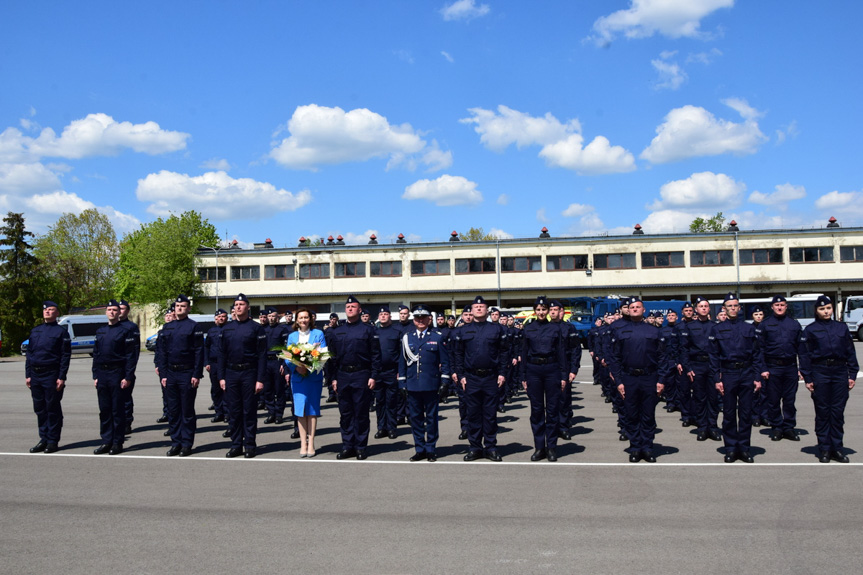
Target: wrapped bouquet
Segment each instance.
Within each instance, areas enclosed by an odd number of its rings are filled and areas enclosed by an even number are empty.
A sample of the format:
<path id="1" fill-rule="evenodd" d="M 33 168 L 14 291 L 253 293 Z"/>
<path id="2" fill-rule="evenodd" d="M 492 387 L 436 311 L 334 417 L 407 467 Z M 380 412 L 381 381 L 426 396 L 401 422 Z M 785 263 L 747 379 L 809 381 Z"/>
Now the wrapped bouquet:
<path id="1" fill-rule="evenodd" d="M 305 368 L 311 372 L 319 372 L 323 370 L 325 363 L 329 360 L 331 356 L 326 347 L 322 347 L 321 344 L 295 343 L 279 349 L 281 358 L 297 366 Z"/>

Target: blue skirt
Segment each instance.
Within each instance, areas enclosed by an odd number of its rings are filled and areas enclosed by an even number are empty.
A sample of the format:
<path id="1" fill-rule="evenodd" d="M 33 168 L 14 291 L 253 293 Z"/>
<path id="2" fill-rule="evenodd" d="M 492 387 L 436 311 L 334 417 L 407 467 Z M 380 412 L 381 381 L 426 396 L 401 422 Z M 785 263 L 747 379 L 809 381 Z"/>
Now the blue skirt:
<path id="1" fill-rule="evenodd" d="M 291 378 L 291 386 L 293 397 L 293 414 L 298 417 L 311 416 L 320 416 L 321 412 L 321 402 L 323 383 L 323 373 L 311 373 L 305 377 L 300 376 L 295 370 Z"/>

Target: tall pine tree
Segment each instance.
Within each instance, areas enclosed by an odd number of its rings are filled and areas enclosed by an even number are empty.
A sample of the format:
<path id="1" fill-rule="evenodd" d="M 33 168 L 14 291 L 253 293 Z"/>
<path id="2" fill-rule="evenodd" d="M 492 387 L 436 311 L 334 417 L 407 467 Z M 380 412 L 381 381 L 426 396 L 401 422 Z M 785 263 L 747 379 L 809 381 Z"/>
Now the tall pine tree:
<path id="1" fill-rule="evenodd" d="M 9 212 L 3 220 L 3 225 L 0 230 L 0 299 L 3 303 L 0 307 L 0 324 L 3 336 L 3 354 L 16 353 L 22 343 L 29 335 L 30 329 L 37 324 L 41 315 L 38 260 L 31 252 L 32 248 L 27 239 L 35 234 L 26 230 L 24 218 L 22 213 Z"/>

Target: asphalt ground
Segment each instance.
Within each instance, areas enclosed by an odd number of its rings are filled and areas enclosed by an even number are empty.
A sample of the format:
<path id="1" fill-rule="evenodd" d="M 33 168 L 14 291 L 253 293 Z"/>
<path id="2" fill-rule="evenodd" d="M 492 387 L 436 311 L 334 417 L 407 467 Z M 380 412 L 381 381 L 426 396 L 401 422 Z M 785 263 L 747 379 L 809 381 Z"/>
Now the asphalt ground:
<path id="1" fill-rule="evenodd" d="M 136 420 L 122 456 L 91 455 L 99 444 L 97 403 L 87 356 L 73 358 L 63 404 L 65 419 L 60 452 L 53 454 L 28 454 L 38 439 L 30 395 L 23 382 L 23 360 L 0 360 L 0 573 L 274 573 L 292 571 L 315 573 L 859 573 L 863 552 L 858 540 L 863 524 L 863 456 L 863 390 L 853 390 L 846 412 L 846 448 L 852 464 L 817 463 L 812 402 L 802 385 L 797 400 L 800 442 L 771 442 L 764 428 L 753 428 L 753 464 L 722 464 L 721 442 L 696 442 L 692 428 L 681 428 L 677 415 L 658 409 L 657 464 L 628 464 L 625 443 L 617 441 L 616 418 L 592 382 L 588 355 L 574 391 L 575 423 L 573 441 L 560 441 L 558 463 L 529 463 L 533 448 L 527 399 L 522 392 L 500 417 L 499 447 L 504 463 L 462 461 L 468 443 L 458 440 L 457 402 L 453 398 L 442 408 L 438 463 L 408 463 L 413 451 L 409 428 L 400 426 L 398 439 L 370 440 L 368 461 L 339 461 L 338 411 L 335 404 L 323 404 L 315 459 L 299 459 L 298 440 L 290 440 L 291 425 L 264 425 L 260 414 L 257 459 L 224 459 L 230 441 L 221 437 L 225 425 L 210 423 L 208 387 L 197 395 L 199 424 L 193 456 L 167 459 L 166 425 L 154 422 L 161 413 L 161 398 L 149 353 L 142 356 L 135 391 Z"/>

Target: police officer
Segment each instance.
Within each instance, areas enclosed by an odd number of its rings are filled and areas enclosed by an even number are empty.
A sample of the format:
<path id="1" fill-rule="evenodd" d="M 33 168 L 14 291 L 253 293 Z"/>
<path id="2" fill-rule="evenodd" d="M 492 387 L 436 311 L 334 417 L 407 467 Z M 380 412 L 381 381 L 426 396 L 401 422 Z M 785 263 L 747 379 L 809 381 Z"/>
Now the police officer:
<path id="1" fill-rule="evenodd" d="M 332 385 L 332 374 L 331 363 L 327 362 L 324 367 L 324 380 L 328 390 L 328 396 L 325 403 L 333 403 L 337 402 L 337 395 Z M 328 323 L 324 328 L 325 339 L 329 338 L 332 329 L 338 327 L 339 323 L 339 317 L 337 313 L 330 313 Z"/>
<path id="2" fill-rule="evenodd" d="M 101 327 L 96 332 L 93 352 L 92 373 L 98 399 L 100 430 L 102 444 L 94 450 L 94 454 L 99 455 L 106 453 L 113 455 L 122 453 L 126 430 L 126 400 L 129 394 L 125 391 L 131 384 L 129 380 L 133 379 L 138 357 L 138 351 L 135 346 L 139 341 L 134 334 L 119 322 L 120 304 L 115 300 L 110 300 L 105 308 L 108 324 Z"/>
<path id="3" fill-rule="evenodd" d="M 131 335 L 134 340 L 132 344 L 135 357 L 135 365 L 136 367 L 140 354 L 140 329 L 135 323 L 128 319 L 130 311 L 130 305 L 127 300 L 121 299 L 119 302 L 119 322 Z M 134 369 L 128 381 L 129 385 L 122 390 L 125 395 L 124 399 L 126 423 L 125 434 L 131 434 L 134 417 L 134 403 L 132 394 L 134 389 L 136 378 Z"/>
<path id="4" fill-rule="evenodd" d="M 565 385 L 560 394 L 560 400 L 558 430 L 560 438 L 566 440 L 571 440 L 570 428 L 572 424 L 573 411 L 572 406 L 572 385 L 580 368 L 581 354 L 581 346 L 579 341 L 577 328 L 571 322 L 565 321 L 565 310 L 560 300 L 551 300 L 549 310 L 549 321 L 561 330 L 561 342 L 564 349 L 567 375 Z"/>
<path id="5" fill-rule="evenodd" d="M 409 330 L 413 329 L 413 325 L 410 316 L 410 308 L 404 304 L 398 306 L 398 315 L 399 317 L 397 326 L 402 334 Z M 407 404 L 405 394 L 397 394 L 397 406 L 396 410 L 397 422 L 398 425 L 407 425 Z"/>
<path id="6" fill-rule="evenodd" d="M 603 318 L 597 317 L 592 327 L 588 330 L 587 339 L 588 351 L 593 363 L 593 377 L 594 385 L 601 385 L 600 366 L 596 351 L 598 332 L 603 323 Z M 605 398 L 605 390 L 601 388 L 601 396 Z"/>
<path id="7" fill-rule="evenodd" d="M 699 295 L 695 300 L 695 319 L 684 324 L 678 333 L 678 346 L 679 360 L 692 392 L 692 399 L 688 410 L 684 411 L 687 405 L 685 399 L 681 404 L 681 418 L 683 427 L 696 426 L 696 437 L 698 441 L 705 441 L 708 437 L 716 442 L 722 439 L 718 426 L 719 396 L 710 368 L 710 335 L 713 324 L 710 319 L 710 302 Z"/>
<path id="8" fill-rule="evenodd" d="M 455 323 L 455 317 L 451 315 L 439 315 L 438 319 L 444 319 L 444 324 L 438 330 L 441 336 L 441 345 L 448 349 L 451 334 Z M 448 403 L 448 397 L 455 392 L 454 387 L 455 382 L 450 378 L 446 387 L 442 387 L 440 391 L 441 391 L 440 401 L 445 404 Z M 449 378 L 450 373 L 447 373 L 447 377 Z"/>
<path id="9" fill-rule="evenodd" d="M 424 305 L 418 305 L 413 308 L 413 322 L 415 329 L 405 330 L 399 342 L 400 346 L 398 365 L 398 386 L 407 396 L 407 403 L 409 418 L 414 440 L 415 454 L 409 458 L 411 462 L 426 460 L 432 462 L 436 461 L 436 444 L 439 437 L 438 418 L 440 389 L 449 386 L 450 374 L 448 355 L 439 331 L 430 329 L 431 313 Z M 382 341 L 382 348 L 386 345 Z"/>
<path id="10" fill-rule="evenodd" d="M 266 307 L 267 319 L 264 329 L 267 336 L 267 371 L 263 393 L 268 416 L 264 421 L 265 424 L 279 424 L 283 423 L 286 404 L 286 382 L 283 364 L 279 359 L 279 353 L 278 349 L 286 347 L 288 336 L 291 330 L 287 324 L 280 323 L 278 312 L 275 307 Z M 295 422 L 293 427 L 297 427 Z"/>
<path id="11" fill-rule="evenodd" d="M 753 462 L 750 450 L 752 407 L 753 393 L 761 387 L 761 374 L 765 371 L 762 346 L 754 327 L 741 317 L 739 300 L 735 294 L 729 293 L 725 296 L 723 307 L 728 319 L 713 325 L 709 338 L 710 371 L 716 388 L 723 397 L 723 432 L 726 454 L 724 459 L 727 464 L 739 459 L 747 463 Z"/>
<path id="12" fill-rule="evenodd" d="M 502 461 L 497 448 L 497 416 L 498 390 L 504 384 L 509 357 L 509 343 L 506 330 L 499 325 L 488 321 L 488 308 L 483 296 L 477 296 L 472 303 L 472 321 L 456 332 L 455 359 L 455 371 L 458 375 L 464 394 L 467 412 L 468 437 L 471 449 L 464 457 L 465 461 L 473 461 L 483 456 L 492 461 Z"/>
<path id="13" fill-rule="evenodd" d="M 460 432 L 458 440 L 468 440 L 467 403 L 465 393 L 460 381 L 460 376 L 456 373 L 455 358 L 455 348 L 457 344 L 457 335 L 461 329 L 472 321 L 472 305 L 469 304 L 464 307 L 460 318 L 461 322 L 459 326 L 453 329 L 450 334 L 450 339 L 447 345 L 450 359 L 450 368 L 452 372 L 451 376 L 454 383 L 459 404 Z"/>
<path id="14" fill-rule="evenodd" d="M 175 320 L 165 325 L 159 338 L 162 349 L 158 369 L 168 402 L 169 418 L 169 428 L 172 446 L 166 455 L 184 457 L 191 454 L 196 430 L 196 421 L 195 402 L 198 385 L 203 376 L 203 331 L 196 322 L 188 318 L 190 300 L 182 294 L 175 299 L 174 306 Z"/>
<path id="15" fill-rule="evenodd" d="M 753 401 L 753 406 L 752 423 L 753 427 L 760 427 L 763 423 L 765 426 L 770 424 L 768 420 L 768 382 L 766 379 L 762 381 L 762 388 L 754 394 Z M 751 312 L 752 325 L 756 328 L 756 332 L 760 334 L 759 329 L 765 317 L 765 313 L 760 305 L 754 305 Z M 781 440 L 782 436 L 780 432 L 778 440 Z"/>
<path id="16" fill-rule="evenodd" d="M 222 331 L 227 322 L 228 315 L 226 311 L 220 308 L 214 313 L 214 325 L 206 334 L 204 350 L 204 358 L 205 370 L 208 372 L 211 384 L 211 397 L 214 408 L 214 417 L 210 420 L 214 423 L 225 422 L 226 420 L 227 410 L 224 401 L 224 393 L 220 385 L 217 370 L 217 366 L 219 355 L 220 340 Z"/>
<path id="17" fill-rule="evenodd" d="M 651 463 L 656 461 L 652 450 L 656 427 L 655 412 L 658 401 L 670 372 L 670 364 L 666 355 L 666 343 L 659 330 L 644 321 L 644 307 L 640 297 L 631 297 L 628 303 L 629 321 L 612 333 L 610 368 L 619 393 L 623 399 L 629 425 L 629 461 L 635 463 L 642 459 Z"/>
<path id="18" fill-rule="evenodd" d="M 397 412 L 399 389 L 398 379 L 399 359 L 401 355 L 401 337 L 404 331 L 392 321 L 389 305 L 380 305 L 378 312 L 378 320 L 380 325 L 376 328 L 381 351 L 381 367 L 380 378 L 376 383 L 374 391 L 376 408 L 377 430 L 374 436 L 377 440 L 386 437 L 397 439 Z"/>
<path id="19" fill-rule="evenodd" d="M 345 306 L 346 322 L 335 329 L 327 341 L 332 358 L 334 372 L 333 387 L 338 393 L 338 403 L 340 415 L 340 428 L 343 446 L 336 459 L 355 457 L 359 460 L 367 459 L 366 450 L 370 428 L 369 407 L 376 382 L 380 377 L 381 363 L 381 352 L 378 337 L 373 326 L 360 320 L 360 302 L 353 296 L 348 296 Z"/>
<path id="20" fill-rule="evenodd" d="M 671 338 L 669 342 L 673 359 L 676 375 L 673 373 L 675 391 L 666 406 L 666 411 L 670 412 L 679 411 L 681 415 L 681 419 L 694 420 L 692 413 L 692 383 L 683 368 L 680 335 L 685 329 L 688 324 L 694 321 L 694 306 L 689 302 L 685 302 L 682 307 L 680 321 L 676 323 L 672 330 Z"/>
<path id="21" fill-rule="evenodd" d="M 551 463 L 557 460 L 556 449 L 561 419 L 561 392 L 566 386 L 569 373 L 569 366 L 566 360 L 564 334 L 559 325 L 548 321 L 549 302 L 545 296 L 540 296 L 535 299 L 534 310 L 537 319 L 524 327 L 520 353 L 521 361 L 519 379 L 530 400 L 530 423 L 534 438 L 535 450 L 530 459 L 535 462 L 547 458 Z"/>
<path id="22" fill-rule="evenodd" d="M 847 324 L 832 319 L 833 307 L 831 299 L 822 294 L 816 301 L 816 320 L 803 330 L 803 342 L 799 348 L 800 370 L 807 389 L 811 392 L 815 409 L 815 432 L 817 437 L 820 463 L 828 463 L 831 459 L 843 463 L 850 462 L 843 447 L 844 425 L 844 411 L 850 391 L 854 387 L 859 368 L 854 345 Z"/>
<path id="23" fill-rule="evenodd" d="M 43 324 L 31 329 L 25 363 L 25 383 L 30 390 L 39 430 L 40 441 L 30 449 L 31 453 L 43 452 L 52 453 L 57 451 L 62 429 L 63 415 L 61 404 L 71 357 L 71 339 L 66 328 L 57 324 L 58 306 L 54 301 L 43 301 Z"/>
<path id="24" fill-rule="evenodd" d="M 257 397 L 263 391 L 267 370 L 267 336 L 263 326 L 250 319 L 250 305 L 247 296 L 241 293 L 235 298 L 234 305 L 236 321 L 229 322 L 222 330 L 218 351 L 217 372 L 229 417 L 231 436 L 231 447 L 225 457 L 232 458 L 242 455 L 246 458 L 254 458 L 257 453 L 256 437 L 257 427 Z"/>
<path id="25" fill-rule="evenodd" d="M 661 322 L 657 325 L 666 343 L 667 352 L 666 357 L 670 363 L 669 370 L 669 376 L 661 399 L 665 400 L 665 408 L 667 412 L 675 411 L 674 407 L 676 402 L 678 372 L 676 368 L 678 362 L 677 357 L 677 343 L 674 329 L 677 323 L 677 312 L 670 309 L 666 315 L 666 322 Z"/>
<path id="26" fill-rule="evenodd" d="M 160 384 L 159 386 L 163 402 L 163 411 L 161 417 L 157 418 L 157 423 L 166 423 L 169 421 L 167 396 L 165 388 L 161 384 L 161 378 L 159 375 L 159 370 L 160 358 L 163 353 L 160 337 L 165 324 L 172 322 L 175 318 L 174 307 L 173 301 L 164 316 L 164 325 L 158 330 L 154 355 L 154 361 L 155 371 Z M 170 436 L 170 428 L 164 432 L 164 436 Z"/>

